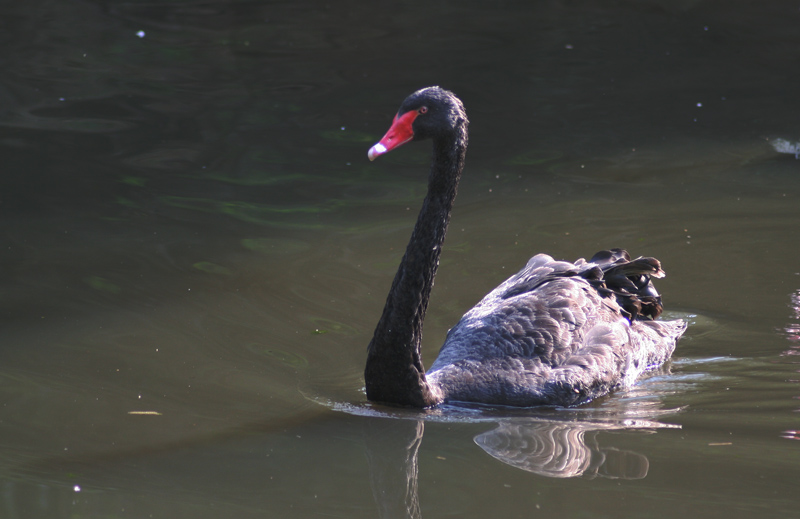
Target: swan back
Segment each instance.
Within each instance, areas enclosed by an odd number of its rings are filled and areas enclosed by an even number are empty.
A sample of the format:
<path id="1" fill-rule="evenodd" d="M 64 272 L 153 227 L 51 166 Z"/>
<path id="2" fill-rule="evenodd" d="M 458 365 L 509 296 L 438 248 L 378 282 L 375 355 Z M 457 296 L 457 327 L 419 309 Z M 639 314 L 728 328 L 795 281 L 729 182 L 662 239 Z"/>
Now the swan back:
<path id="1" fill-rule="evenodd" d="M 661 312 L 661 301 L 649 278 L 663 276 L 658 260 L 643 257 L 632 261 L 624 250 L 616 249 L 599 253 L 588 262 L 582 259 L 570 264 L 542 254 L 533 257 L 524 268 L 489 293 L 450 330 L 438 357 L 428 372 L 428 380 L 442 389 L 445 401 L 461 401 L 516 405 L 574 405 L 588 401 L 619 387 L 631 385 L 641 373 L 667 361 L 686 325 L 683 321 L 664 322 L 652 320 Z"/>

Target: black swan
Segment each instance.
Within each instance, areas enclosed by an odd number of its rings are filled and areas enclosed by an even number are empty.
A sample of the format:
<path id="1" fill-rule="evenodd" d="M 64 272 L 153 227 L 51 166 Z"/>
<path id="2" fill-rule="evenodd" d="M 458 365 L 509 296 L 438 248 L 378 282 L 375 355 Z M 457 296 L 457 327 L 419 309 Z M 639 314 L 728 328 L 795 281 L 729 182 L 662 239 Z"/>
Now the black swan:
<path id="1" fill-rule="evenodd" d="M 433 155 L 428 181 L 428 191 L 368 349 L 365 376 L 367 399 L 380 403 L 421 408 L 456 402 L 509 406 L 576 406 L 633 383 L 640 374 L 667 361 L 686 327 L 684 320 L 655 321 L 662 310 L 661 299 L 649 279 L 665 276 L 657 259 L 642 257 L 632 260 L 622 248 L 599 252 L 588 262 L 581 258 L 574 263 L 557 261 L 545 254 L 535 255 L 522 270 L 491 291 L 450 330 L 436 360 L 426 374 L 421 358 L 421 338 L 424 319 L 465 158 L 468 121 L 462 102 L 451 92 L 435 86 L 418 90 L 405 99 L 385 136 L 367 152 L 370 160 L 412 140 L 432 139 Z"/>

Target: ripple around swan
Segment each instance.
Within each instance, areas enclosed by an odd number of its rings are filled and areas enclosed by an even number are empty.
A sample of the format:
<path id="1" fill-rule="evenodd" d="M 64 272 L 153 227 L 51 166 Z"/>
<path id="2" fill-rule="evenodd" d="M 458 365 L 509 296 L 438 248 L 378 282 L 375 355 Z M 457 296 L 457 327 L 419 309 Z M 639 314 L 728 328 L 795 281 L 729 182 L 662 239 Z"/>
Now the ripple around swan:
<path id="1" fill-rule="evenodd" d="M 302 391 L 305 398 L 334 411 L 366 417 L 411 420 L 421 420 L 433 422 L 462 423 L 502 422 L 507 423 L 543 423 L 592 424 L 602 428 L 627 429 L 643 429 L 680 428 L 680 425 L 665 423 L 658 420 L 661 416 L 678 414 L 683 408 L 661 408 L 659 400 L 645 390 L 641 390 L 644 395 L 635 393 L 613 396 L 605 399 L 602 405 L 577 408 L 543 407 L 519 408 L 485 406 L 477 404 L 444 404 L 431 409 L 420 410 L 389 407 L 364 401 L 358 402 L 337 401 L 314 393 L 307 388 Z"/>

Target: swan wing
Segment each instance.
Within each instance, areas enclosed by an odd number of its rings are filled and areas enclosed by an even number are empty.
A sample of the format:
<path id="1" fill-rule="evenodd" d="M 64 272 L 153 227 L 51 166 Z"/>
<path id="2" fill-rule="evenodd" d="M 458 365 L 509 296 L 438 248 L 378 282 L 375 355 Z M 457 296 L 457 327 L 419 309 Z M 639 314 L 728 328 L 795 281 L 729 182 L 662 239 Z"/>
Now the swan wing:
<path id="1" fill-rule="evenodd" d="M 428 373 L 429 380 L 441 387 L 448 401 L 471 401 L 504 405 L 574 405 L 593 399 L 618 387 L 631 384 L 645 370 L 662 363 L 670 356 L 685 325 L 681 320 L 670 323 L 651 321 L 647 315 L 636 315 L 645 320 L 631 319 L 632 314 L 617 301 L 637 300 L 637 293 L 651 289 L 647 272 L 657 270 L 648 257 L 639 266 L 627 267 L 633 282 L 618 269 L 631 263 L 627 258 L 617 264 L 579 260 L 574 263 L 556 261 L 545 255 L 537 255 L 523 269 L 495 289 L 472 309 L 450 330 L 438 357 Z M 614 282 L 609 289 L 603 275 L 609 271 L 624 278 L 626 282 Z"/>

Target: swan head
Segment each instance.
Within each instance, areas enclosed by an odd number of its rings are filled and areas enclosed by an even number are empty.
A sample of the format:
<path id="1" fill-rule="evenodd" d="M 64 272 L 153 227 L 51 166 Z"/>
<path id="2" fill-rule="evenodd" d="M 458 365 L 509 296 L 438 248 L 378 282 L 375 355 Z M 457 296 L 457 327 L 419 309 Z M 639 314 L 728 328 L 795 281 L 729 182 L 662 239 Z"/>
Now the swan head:
<path id="1" fill-rule="evenodd" d="M 418 90 L 406 98 L 401 105 L 389 129 L 382 139 L 368 150 L 368 158 L 372 160 L 412 140 L 451 138 L 459 133 L 460 128 L 465 128 L 467 124 L 466 112 L 462 103 L 453 93 L 437 86 L 433 86 Z"/>

